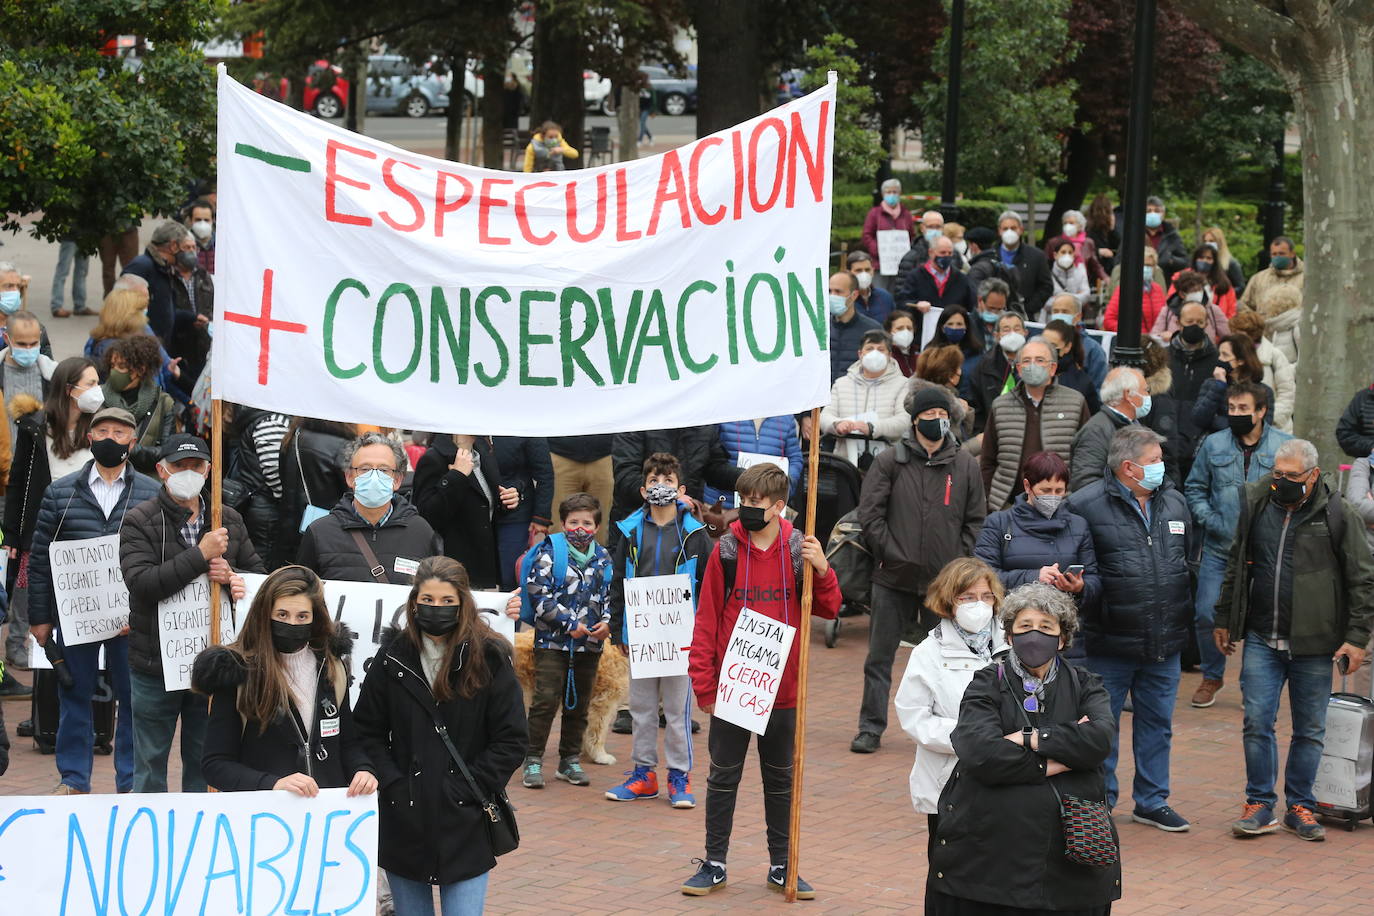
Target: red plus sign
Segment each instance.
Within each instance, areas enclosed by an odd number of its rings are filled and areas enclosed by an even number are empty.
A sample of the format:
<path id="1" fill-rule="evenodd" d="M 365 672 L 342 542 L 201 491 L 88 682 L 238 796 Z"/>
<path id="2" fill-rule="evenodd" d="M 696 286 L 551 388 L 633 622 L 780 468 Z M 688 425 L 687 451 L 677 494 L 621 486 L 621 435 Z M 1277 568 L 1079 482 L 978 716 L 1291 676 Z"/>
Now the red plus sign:
<path id="1" fill-rule="evenodd" d="M 263 292 L 260 315 L 256 316 L 238 313 L 225 312 L 226 321 L 248 325 L 260 329 L 260 345 L 258 361 L 258 384 L 266 386 L 268 378 L 270 353 L 270 335 L 273 330 L 302 334 L 307 332 L 307 326 L 303 324 L 272 319 L 272 293 L 273 271 L 265 268 L 263 275 Z"/>

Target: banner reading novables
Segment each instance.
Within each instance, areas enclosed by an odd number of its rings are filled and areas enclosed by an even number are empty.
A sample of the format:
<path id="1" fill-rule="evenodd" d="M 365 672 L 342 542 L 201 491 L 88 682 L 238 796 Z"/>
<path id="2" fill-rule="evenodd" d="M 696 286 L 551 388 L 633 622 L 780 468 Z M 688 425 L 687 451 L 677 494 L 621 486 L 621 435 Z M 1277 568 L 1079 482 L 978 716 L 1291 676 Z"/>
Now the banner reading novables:
<path id="1" fill-rule="evenodd" d="M 835 93 L 832 85 L 731 129 L 658 156 L 603 167 L 529 174 L 493 171 L 413 154 L 344 130 L 256 95 L 219 73 L 217 284 L 213 381 L 217 398 L 292 414 L 405 428 L 539 436 L 687 426 L 796 412 L 826 403 L 829 389 L 827 285 Z"/>

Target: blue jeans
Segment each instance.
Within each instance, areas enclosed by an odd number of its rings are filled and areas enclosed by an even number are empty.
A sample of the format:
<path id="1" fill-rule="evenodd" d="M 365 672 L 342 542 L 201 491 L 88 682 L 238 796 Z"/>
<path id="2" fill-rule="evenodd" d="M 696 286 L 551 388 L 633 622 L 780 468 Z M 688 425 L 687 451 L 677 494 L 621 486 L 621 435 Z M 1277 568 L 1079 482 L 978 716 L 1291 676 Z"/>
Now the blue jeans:
<path id="1" fill-rule="evenodd" d="M 64 784 L 83 792 L 90 792 L 94 745 L 92 702 L 96 692 L 100 646 L 104 645 L 107 672 L 118 704 L 114 756 L 117 791 L 131 792 L 133 781 L 133 748 L 128 637 L 116 637 L 103 642 L 64 647 L 64 656 L 74 682 L 71 689 L 59 688 L 60 715 L 56 739 L 56 764 Z"/>
<path id="2" fill-rule="evenodd" d="M 1146 662 L 1131 658 L 1108 656 L 1089 656 L 1085 661 L 1085 667 L 1101 676 L 1109 695 L 1113 714 L 1118 723 L 1118 734 L 1105 764 L 1108 807 L 1114 806 L 1118 795 L 1118 785 L 1115 771 L 1118 757 L 1120 716 L 1128 691 L 1133 699 L 1133 748 L 1135 771 L 1132 794 L 1137 809 L 1143 812 L 1153 811 L 1167 805 L 1169 795 L 1169 768 L 1172 732 L 1172 715 L 1180 677 L 1180 656 L 1175 654 L 1159 662 Z"/>
<path id="3" fill-rule="evenodd" d="M 473 878 L 439 886 L 442 916 L 482 916 L 489 872 L 488 872 Z M 434 916 L 433 885 L 412 880 L 388 871 L 388 875 L 396 916 Z"/>
<path id="4" fill-rule="evenodd" d="M 1292 734 L 1284 777 L 1285 800 L 1288 806 L 1299 805 L 1315 810 L 1314 783 L 1323 751 L 1327 707 L 1331 686 L 1331 657 L 1325 654 L 1296 656 L 1269 647 L 1262 638 L 1250 632 L 1244 641 L 1240 682 L 1244 713 L 1243 736 L 1247 775 L 1246 796 L 1249 803 L 1264 804 L 1272 809 L 1278 800 L 1274 789 L 1278 774 L 1278 748 L 1274 730 L 1283 685 L 1287 679 L 1292 723 Z"/>
<path id="5" fill-rule="evenodd" d="M 131 670 L 131 692 L 133 719 L 134 771 L 133 788 L 135 792 L 163 793 L 168 790 L 167 763 L 178 719 L 181 723 L 182 792 L 206 792 L 206 781 L 200 769 L 208 717 L 207 699 L 188 690 L 166 691 L 162 677 Z"/>
<path id="6" fill-rule="evenodd" d="M 1216 603 L 1219 597 L 1225 574 L 1227 558 L 1204 552 L 1201 557 L 1197 581 L 1195 612 L 1196 637 L 1200 655 L 1203 678 L 1223 680 L 1227 658 L 1216 647 L 1213 637 Z"/>
<path id="7" fill-rule="evenodd" d="M 63 308 L 66 280 L 69 273 L 73 275 L 72 303 L 77 310 L 84 310 L 86 306 L 86 282 L 88 267 L 88 257 L 80 255 L 75 241 L 64 240 L 60 244 L 50 297 L 50 307 L 54 312 Z"/>

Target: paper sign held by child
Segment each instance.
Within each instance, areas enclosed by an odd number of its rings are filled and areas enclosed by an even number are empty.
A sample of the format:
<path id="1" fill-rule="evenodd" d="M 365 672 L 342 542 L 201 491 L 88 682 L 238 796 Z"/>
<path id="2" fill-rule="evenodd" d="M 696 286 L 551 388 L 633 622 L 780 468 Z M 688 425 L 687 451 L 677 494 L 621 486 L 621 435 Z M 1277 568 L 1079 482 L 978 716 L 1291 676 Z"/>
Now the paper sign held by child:
<path id="1" fill-rule="evenodd" d="M 741 611 L 730 637 L 722 664 L 713 715 L 760 735 L 765 733 L 797 628 L 745 608 Z"/>
<path id="2" fill-rule="evenodd" d="M 687 675 L 687 653 L 692 643 L 694 623 L 694 609 L 691 578 L 684 574 L 627 578 L 624 582 L 625 605 L 631 677 L 636 679 Z"/>

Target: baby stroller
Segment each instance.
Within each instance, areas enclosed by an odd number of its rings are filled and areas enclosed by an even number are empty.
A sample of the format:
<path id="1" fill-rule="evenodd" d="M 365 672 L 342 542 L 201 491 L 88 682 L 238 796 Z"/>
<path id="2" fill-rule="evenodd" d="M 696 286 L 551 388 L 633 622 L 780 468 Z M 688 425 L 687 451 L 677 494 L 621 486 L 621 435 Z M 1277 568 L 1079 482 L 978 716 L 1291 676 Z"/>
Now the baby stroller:
<path id="1" fill-rule="evenodd" d="M 836 524 L 827 543 L 826 558 L 836 573 L 844 602 L 837 617 L 833 620 L 825 621 L 825 644 L 829 649 L 835 646 L 843 617 L 859 615 L 870 611 L 871 593 L 871 580 L 874 558 L 863 538 L 862 528 L 856 510 L 845 514 Z"/>
<path id="2" fill-rule="evenodd" d="M 814 536 L 823 543 L 827 543 L 832 530 L 841 517 L 855 510 L 858 505 L 862 481 L 862 475 L 858 468 L 840 456 L 823 452 L 819 456 L 819 468 L 817 478 L 817 503 Z M 791 507 L 801 518 L 805 517 L 808 486 L 808 468 L 803 464 L 802 472 L 791 502 Z"/>

